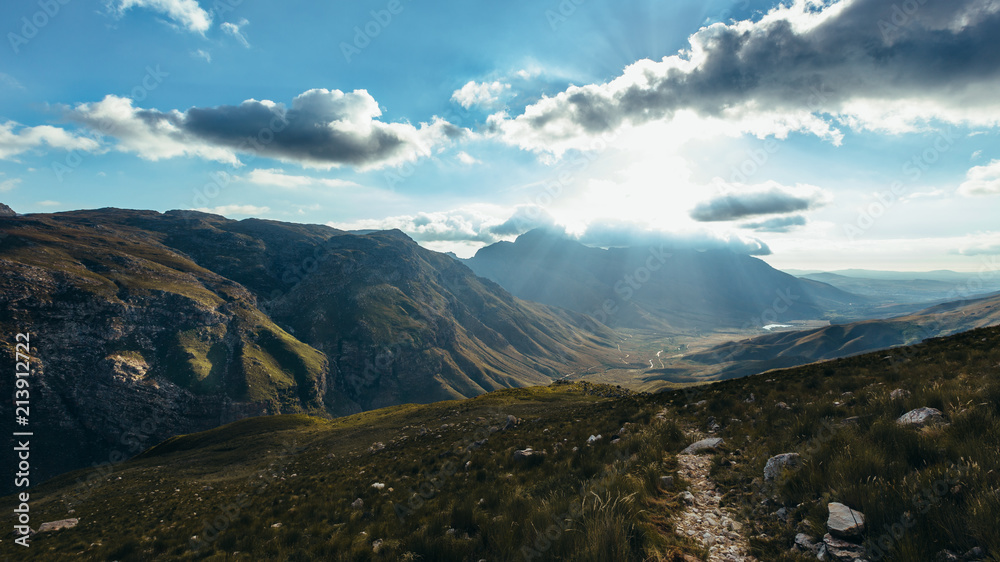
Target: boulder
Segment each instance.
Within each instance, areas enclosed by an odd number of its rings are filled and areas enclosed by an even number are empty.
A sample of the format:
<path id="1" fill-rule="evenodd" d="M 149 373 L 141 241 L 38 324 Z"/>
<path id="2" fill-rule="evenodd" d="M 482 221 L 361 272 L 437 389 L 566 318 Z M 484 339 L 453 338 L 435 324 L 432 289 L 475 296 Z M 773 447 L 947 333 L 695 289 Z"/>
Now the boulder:
<path id="1" fill-rule="evenodd" d="M 695 503 L 695 498 L 693 494 L 689 491 L 685 491 L 678 494 L 678 498 L 682 500 L 685 504 L 692 505 Z"/>
<path id="2" fill-rule="evenodd" d="M 915 427 L 922 427 L 936 425 L 943 423 L 944 419 L 942 412 L 934 408 L 926 407 L 922 407 L 910 411 L 902 415 L 897 421 L 900 425 Z"/>
<path id="3" fill-rule="evenodd" d="M 827 523 L 827 527 L 831 535 L 842 538 L 854 538 L 862 536 L 865 526 L 865 521 L 864 514 L 858 511 L 854 510 L 843 504 L 831 501 L 828 505 L 828 510 L 829 514 Z"/>
<path id="4" fill-rule="evenodd" d="M 697 454 L 703 451 L 714 450 L 725 441 L 721 438 L 706 438 L 691 444 L 679 453 L 688 455 L 693 454 Z"/>
<path id="5" fill-rule="evenodd" d="M 797 453 L 783 453 L 769 458 L 764 469 L 764 478 L 769 481 L 777 478 L 785 468 L 793 468 L 798 466 L 801 462 L 801 456 Z"/>
<path id="6" fill-rule="evenodd" d="M 597 435 L 591 435 L 587 440 L 587 444 L 590 445 L 602 439 L 604 437 L 603 436 L 599 434 Z"/>
<path id="7" fill-rule="evenodd" d="M 661 476 L 659 480 L 661 486 L 666 489 L 671 489 L 674 484 L 674 477 L 669 475 Z"/>

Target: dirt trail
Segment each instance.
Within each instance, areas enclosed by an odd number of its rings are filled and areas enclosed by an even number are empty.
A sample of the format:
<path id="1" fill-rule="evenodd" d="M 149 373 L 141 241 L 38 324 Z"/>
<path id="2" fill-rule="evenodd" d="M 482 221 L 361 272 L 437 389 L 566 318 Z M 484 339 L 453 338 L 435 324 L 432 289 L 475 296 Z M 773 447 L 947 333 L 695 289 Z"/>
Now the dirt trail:
<path id="1" fill-rule="evenodd" d="M 681 455 L 677 456 L 679 476 L 690 483 L 690 493 L 694 496 L 685 501 L 686 506 L 675 526 L 675 532 L 680 535 L 690 537 L 709 550 L 708 562 L 757 562 L 756 558 L 748 555 L 749 545 L 743 533 L 745 526 L 734 519 L 730 509 L 720 507 L 721 494 L 709 476 L 711 461 L 711 454 L 695 455 Z M 705 436 L 693 433 L 687 433 L 693 442 L 701 439 Z"/>

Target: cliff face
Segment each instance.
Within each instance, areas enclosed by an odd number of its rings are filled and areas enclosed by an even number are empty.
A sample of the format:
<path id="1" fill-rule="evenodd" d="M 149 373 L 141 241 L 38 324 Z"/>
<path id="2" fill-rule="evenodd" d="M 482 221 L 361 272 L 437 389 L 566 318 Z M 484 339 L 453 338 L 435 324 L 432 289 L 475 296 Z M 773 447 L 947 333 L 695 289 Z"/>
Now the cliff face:
<path id="1" fill-rule="evenodd" d="M 577 331 L 573 314 L 518 300 L 449 257 L 422 249 L 400 233 L 387 232 L 356 236 L 325 227 L 252 220 L 236 222 L 213 215 L 104 210 L 0 218 L 0 329 L 6 334 L 0 347 L 0 361 L 11 367 L 15 363 L 14 334 L 31 333 L 31 412 L 29 429 L 36 432 L 32 482 L 81 466 L 130 456 L 173 435 L 202 430 L 249 416 L 282 413 L 340 415 L 388 405 L 473 396 L 497 388 L 544 383 L 565 371 L 602 362 L 607 334 Z M 0 391 L 12 395 L 13 377 L 2 377 Z M 11 403 L 0 403 L 0 416 L 12 419 Z"/>

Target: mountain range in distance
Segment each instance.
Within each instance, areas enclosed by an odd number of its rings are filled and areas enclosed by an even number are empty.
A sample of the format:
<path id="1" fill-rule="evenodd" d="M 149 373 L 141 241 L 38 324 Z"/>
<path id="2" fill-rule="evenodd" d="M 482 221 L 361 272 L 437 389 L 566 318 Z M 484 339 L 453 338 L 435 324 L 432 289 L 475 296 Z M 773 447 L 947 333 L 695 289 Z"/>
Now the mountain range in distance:
<path id="1" fill-rule="evenodd" d="M 900 297 L 901 290 L 939 298 L 944 287 L 926 282 L 871 280 L 831 276 L 793 277 L 754 257 L 723 249 L 702 251 L 663 244 L 607 249 L 590 247 L 552 231 L 538 230 L 484 248 L 468 261 L 427 250 L 399 231 L 346 232 L 328 227 L 254 219 L 236 221 L 197 211 L 96 210 L 0 217 L 0 326 L 6 333 L 31 332 L 35 341 L 33 400 L 43 405 L 36 422 L 57 429 L 33 463 L 40 479 L 123 454 L 127 457 L 172 436 L 204 430 L 252 416 L 295 413 L 334 417 L 403 404 L 468 398 L 500 389 L 548 384 L 559 379 L 605 382 L 647 390 L 726 378 L 909 343 L 999 321 L 992 300 L 938 304 L 936 308 Z M 0 356 L 13 362 L 13 343 L 3 343 Z M 12 391 L 10 379 L 3 379 L 0 391 Z M 10 404 L 0 404 L 0 416 L 9 414 Z"/>

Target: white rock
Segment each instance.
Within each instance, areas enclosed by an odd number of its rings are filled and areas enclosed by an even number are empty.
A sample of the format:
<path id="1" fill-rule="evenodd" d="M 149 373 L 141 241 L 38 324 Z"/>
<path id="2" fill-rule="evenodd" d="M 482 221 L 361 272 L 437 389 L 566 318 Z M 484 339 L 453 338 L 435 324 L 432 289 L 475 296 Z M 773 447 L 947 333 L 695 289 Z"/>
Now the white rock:
<path id="1" fill-rule="evenodd" d="M 829 502 L 828 507 L 829 515 L 827 523 L 827 527 L 831 534 L 837 537 L 846 538 L 858 537 L 863 533 L 865 526 L 865 521 L 864 514 L 838 502 Z"/>

